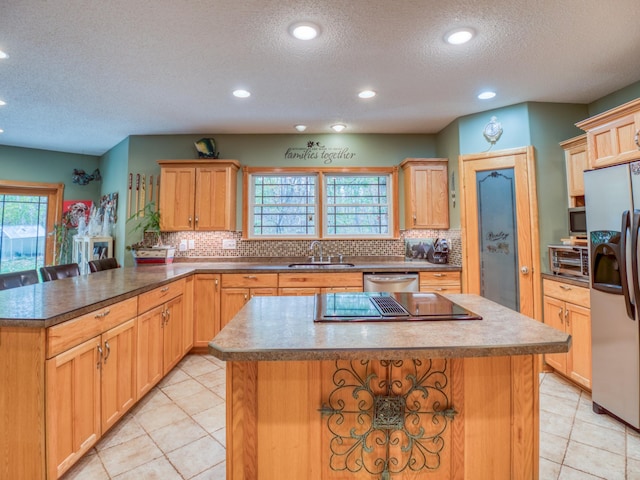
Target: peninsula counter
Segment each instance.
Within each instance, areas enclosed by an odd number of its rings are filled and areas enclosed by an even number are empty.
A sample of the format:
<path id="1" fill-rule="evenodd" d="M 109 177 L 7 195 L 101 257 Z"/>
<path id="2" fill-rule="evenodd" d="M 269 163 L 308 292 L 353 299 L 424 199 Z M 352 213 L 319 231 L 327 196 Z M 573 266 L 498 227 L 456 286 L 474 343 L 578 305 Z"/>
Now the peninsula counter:
<path id="1" fill-rule="evenodd" d="M 227 366 L 227 480 L 298 478 L 325 480 L 421 479 L 534 480 L 538 478 L 539 379 L 537 354 L 569 351 L 570 336 L 479 296 L 460 294 L 446 297 L 483 317 L 481 321 L 313 323 L 314 297 L 257 297 L 250 301 L 209 344 L 210 354 L 229 362 Z"/>

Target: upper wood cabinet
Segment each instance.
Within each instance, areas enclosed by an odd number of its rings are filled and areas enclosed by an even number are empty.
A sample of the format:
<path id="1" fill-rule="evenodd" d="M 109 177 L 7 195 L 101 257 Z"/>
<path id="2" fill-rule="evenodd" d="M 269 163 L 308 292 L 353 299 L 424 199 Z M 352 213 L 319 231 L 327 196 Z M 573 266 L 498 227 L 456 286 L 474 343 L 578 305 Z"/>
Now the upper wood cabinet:
<path id="1" fill-rule="evenodd" d="M 587 132 L 588 153 L 590 168 L 599 168 L 611 165 L 629 162 L 640 158 L 640 147 L 637 136 L 640 131 L 640 98 L 597 115 L 576 124 L 580 128 Z"/>
<path id="2" fill-rule="evenodd" d="M 589 164 L 587 146 L 587 137 L 586 134 L 565 141 L 560 143 L 561 147 L 564 149 L 566 168 L 568 196 L 568 207 L 584 206 L 584 198 L 585 192 L 583 174 L 585 170 L 589 169 Z"/>
<path id="3" fill-rule="evenodd" d="M 168 231 L 199 230 L 203 231 L 224 230 L 234 230 L 236 226 L 236 204 L 237 174 L 240 164 L 234 160 L 158 160 L 161 170 L 161 180 L 159 204 L 161 225 L 161 230 Z"/>
<path id="4" fill-rule="evenodd" d="M 405 198 L 405 229 L 449 229 L 448 176 L 448 160 L 444 158 L 407 158 L 400 165 L 404 172 Z"/>

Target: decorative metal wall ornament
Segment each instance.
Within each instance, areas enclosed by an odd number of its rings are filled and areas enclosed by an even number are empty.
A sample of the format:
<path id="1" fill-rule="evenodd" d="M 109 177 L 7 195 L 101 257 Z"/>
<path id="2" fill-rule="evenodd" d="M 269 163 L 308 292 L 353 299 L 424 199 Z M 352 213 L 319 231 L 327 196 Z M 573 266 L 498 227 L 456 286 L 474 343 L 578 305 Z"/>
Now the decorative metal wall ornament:
<path id="1" fill-rule="evenodd" d="M 72 182 L 83 186 L 88 184 L 89 182 L 94 180 L 101 181 L 101 175 L 99 169 L 95 169 L 92 174 L 87 174 L 84 170 L 80 169 L 73 169 Z"/>
<path id="2" fill-rule="evenodd" d="M 336 388 L 329 394 L 328 401 L 320 410 L 327 419 L 327 426 L 332 436 L 330 443 L 330 468 L 334 471 L 347 471 L 353 473 L 364 471 L 372 475 L 380 475 L 380 480 L 390 480 L 392 476 L 407 471 L 437 470 L 441 463 L 441 454 L 445 446 L 444 434 L 457 412 L 451 407 L 447 392 L 448 382 L 447 359 L 434 360 L 384 361 L 371 360 L 349 361 L 337 361 L 332 383 Z"/>
<path id="3" fill-rule="evenodd" d="M 503 132 L 503 129 L 501 123 L 497 121 L 497 116 L 492 116 L 489 122 L 485 126 L 483 130 L 483 134 L 485 138 L 491 145 L 487 151 L 491 149 L 499 139 Z"/>

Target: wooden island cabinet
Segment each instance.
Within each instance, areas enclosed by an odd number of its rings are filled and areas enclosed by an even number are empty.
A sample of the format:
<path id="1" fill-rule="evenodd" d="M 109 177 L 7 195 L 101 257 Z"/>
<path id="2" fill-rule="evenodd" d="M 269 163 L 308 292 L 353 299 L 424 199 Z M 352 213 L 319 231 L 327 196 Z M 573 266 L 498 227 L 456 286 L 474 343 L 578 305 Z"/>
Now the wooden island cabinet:
<path id="1" fill-rule="evenodd" d="M 539 459 L 538 354 L 568 351 L 570 336 L 476 295 L 448 295 L 451 299 L 484 317 L 480 321 L 314 323 L 314 297 L 255 297 L 210 343 L 210 353 L 227 362 L 227 480 L 272 480 L 286 478 L 324 480 L 432 479 L 447 480 L 537 480 Z"/>

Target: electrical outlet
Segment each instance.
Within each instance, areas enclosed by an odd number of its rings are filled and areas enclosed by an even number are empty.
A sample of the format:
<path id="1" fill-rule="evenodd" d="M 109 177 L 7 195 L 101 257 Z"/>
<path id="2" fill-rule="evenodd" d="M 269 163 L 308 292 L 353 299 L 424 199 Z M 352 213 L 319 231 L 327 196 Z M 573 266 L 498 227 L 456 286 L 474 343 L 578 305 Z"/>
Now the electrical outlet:
<path id="1" fill-rule="evenodd" d="M 237 244 L 236 239 L 223 239 L 222 242 L 222 248 L 225 249 L 235 249 L 237 248 Z"/>
<path id="2" fill-rule="evenodd" d="M 191 250 L 195 249 L 195 240 L 193 239 L 189 239 L 188 242 L 188 249 Z"/>
<path id="3" fill-rule="evenodd" d="M 179 251 L 186 251 L 188 246 L 187 241 L 186 239 L 181 239 L 179 245 Z"/>

